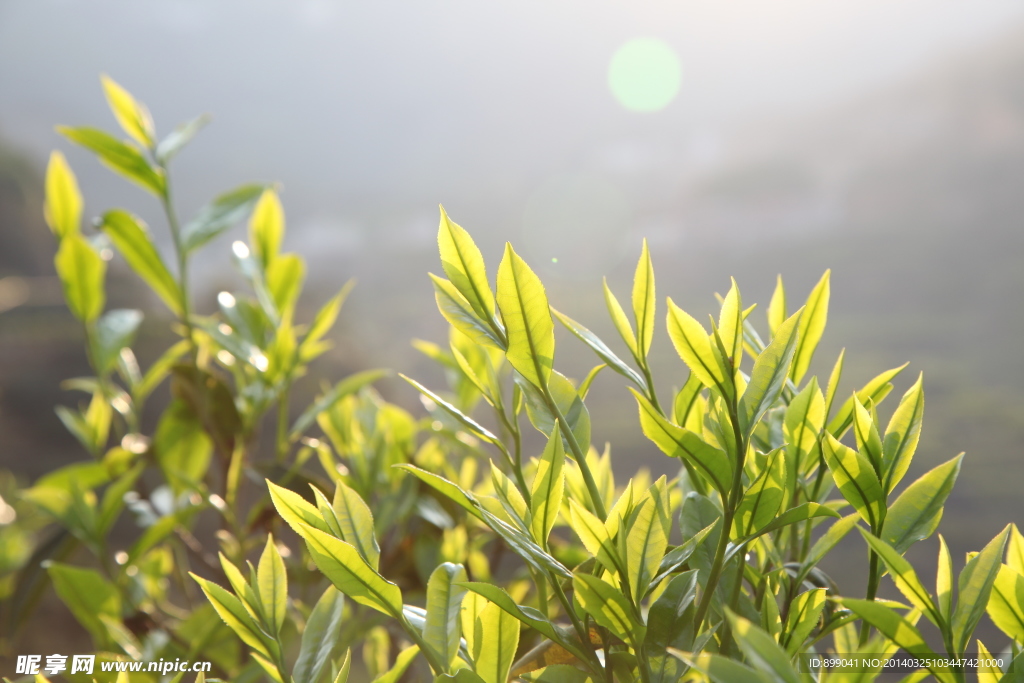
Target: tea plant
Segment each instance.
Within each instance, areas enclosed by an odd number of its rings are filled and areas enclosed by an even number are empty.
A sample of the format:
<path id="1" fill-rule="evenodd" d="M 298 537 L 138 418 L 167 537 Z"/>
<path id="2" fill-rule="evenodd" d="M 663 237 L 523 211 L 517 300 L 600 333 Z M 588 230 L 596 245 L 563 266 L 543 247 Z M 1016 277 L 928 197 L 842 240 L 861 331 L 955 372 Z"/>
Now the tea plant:
<path id="1" fill-rule="evenodd" d="M 93 459 L 53 472 L 12 498 L 22 511 L 48 516 L 56 530 L 23 565 L 9 617 L 22 618 L 46 577 L 108 659 L 209 658 L 226 679 L 308 683 L 367 675 L 382 683 L 410 680 L 504 683 L 509 680 L 584 682 L 840 683 L 876 680 L 883 665 L 852 671 L 812 667 L 813 655 L 881 657 L 901 649 L 926 663 L 903 681 L 966 682 L 968 669 L 945 660 L 991 653 L 973 634 L 985 613 L 1009 639 L 1003 667 L 979 666 L 979 682 L 1016 681 L 1024 669 L 1024 537 L 1011 524 L 954 574 L 954 562 L 941 535 L 936 589 L 927 589 L 904 554 L 936 532 L 962 460 L 958 455 L 904 486 L 921 434 L 925 394 L 919 377 L 884 421 L 878 411 L 905 365 L 881 373 L 847 398 L 837 397 L 844 352 L 824 383 L 807 373 L 826 324 L 830 291 L 828 272 L 794 312 L 781 279 L 767 308 L 767 337 L 761 337 L 734 281 L 707 328 L 671 301 L 659 316 L 652 256 L 643 244 L 627 311 L 606 283 L 603 295 L 625 354 L 549 304 L 543 283 L 508 244 L 492 286 L 482 254 L 466 231 L 441 213 L 438 241 L 444 277 L 430 275 L 440 311 L 451 327 L 447 347 L 419 340 L 414 345 L 444 368 L 448 387 L 438 391 L 408 377 L 429 415 L 419 421 L 368 388 L 384 371 L 361 372 L 338 383 L 291 421 L 290 390 L 322 351 L 348 287 L 321 308 L 308 326 L 294 322 L 306 266 L 298 255 L 280 253 L 285 218 L 272 185 L 248 185 L 219 196 L 186 225 L 178 222 L 172 200 L 168 162 L 203 124 L 197 118 L 158 143 L 148 111 L 115 83 L 104 80 L 108 100 L 129 142 L 90 128 L 61 131 L 158 199 L 178 264 L 168 269 L 142 220 L 121 208 L 104 213 L 91 234 L 81 230 L 82 201 L 67 162 L 56 152 L 48 169 L 46 215 L 59 244 L 55 263 L 70 309 L 82 323 L 93 377 L 67 383 L 90 397 L 80 409 L 58 408 L 59 416 Z M 643 473 L 617 483 L 609 450 L 596 451 L 586 397 L 597 374 L 608 368 L 625 378 L 644 435 L 678 466 L 678 476 L 653 480 Z M 171 311 L 178 340 L 143 373 L 130 347 L 143 315 L 104 307 L 106 256 L 115 250 Z M 219 294 L 217 312 L 202 315 L 189 294 L 189 258 L 196 250 L 248 216 L 249 239 L 230 248 L 249 290 Z M 865 542 L 866 595 L 848 598 L 818 565 L 855 527 Z M 555 369 L 555 320 L 597 355 L 598 364 L 578 383 Z M 647 359 L 661 318 L 689 377 L 668 393 Z M 152 425 L 142 409 L 168 376 L 172 400 Z M 112 531 L 127 506 L 138 527 L 127 546 Z M 880 599 L 878 592 L 886 573 L 906 602 Z M 218 559 L 198 538 L 210 524 L 217 526 Z M 528 448 L 527 425 L 542 433 L 546 444 L 539 453 Z"/>

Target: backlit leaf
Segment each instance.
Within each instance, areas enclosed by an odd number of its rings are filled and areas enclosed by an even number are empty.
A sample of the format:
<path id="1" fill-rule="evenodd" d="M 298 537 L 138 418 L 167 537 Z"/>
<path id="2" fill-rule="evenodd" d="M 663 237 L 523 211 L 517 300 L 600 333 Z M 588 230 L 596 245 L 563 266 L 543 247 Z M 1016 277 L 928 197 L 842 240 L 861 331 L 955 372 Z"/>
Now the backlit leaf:
<path id="1" fill-rule="evenodd" d="M 167 269 L 144 225 L 135 217 L 123 210 L 117 209 L 104 213 L 102 220 L 101 229 L 109 237 L 128 264 L 152 289 L 176 315 L 183 315 L 182 296 L 177 281 Z"/>
<path id="2" fill-rule="evenodd" d="M 71 233 L 62 238 L 55 260 L 55 267 L 62 284 L 66 302 L 73 315 L 83 322 L 92 322 L 99 316 L 103 309 L 105 301 L 104 282 L 107 265 L 91 245 L 78 233 Z"/>
<path id="3" fill-rule="evenodd" d="M 46 173 L 45 185 L 46 195 L 44 209 L 45 219 L 51 230 L 59 239 L 80 230 L 82 207 L 82 197 L 75 176 L 62 153 L 58 151 L 52 151 Z"/>
<path id="4" fill-rule="evenodd" d="M 508 348 L 505 354 L 511 365 L 536 387 L 541 388 L 546 386 L 551 373 L 555 348 L 553 324 L 544 287 L 540 280 L 524 261 L 506 244 L 505 254 L 499 266 L 497 284 L 497 300 L 508 336 Z"/>

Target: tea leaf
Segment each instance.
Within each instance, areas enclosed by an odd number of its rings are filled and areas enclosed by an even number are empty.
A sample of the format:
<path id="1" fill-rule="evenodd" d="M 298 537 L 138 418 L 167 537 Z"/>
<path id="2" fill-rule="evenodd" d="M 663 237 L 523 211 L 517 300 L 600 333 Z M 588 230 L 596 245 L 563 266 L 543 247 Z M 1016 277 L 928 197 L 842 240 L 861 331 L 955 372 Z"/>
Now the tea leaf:
<path id="1" fill-rule="evenodd" d="M 588 574 L 576 574 L 572 579 L 576 597 L 586 612 L 591 615 L 598 624 L 607 628 L 619 638 L 628 642 L 634 642 L 640 638 L 635 637 L 635 632 L 643 636 L 643 627 L 635 624 L 631 616 L 629 604 L 619 590 L 610 584 L 599 578 Z"/>
<path id="2" fill-rule="evenodd" d="M 311 612 L 302 635 L 300 649 L 292 674 L 294 683 L 317 683 L 330 662 L 341 628 L 344 609 L 344 596 L 332 586 L 328 586 Z M 351 655 L 347 653 L 345 660 L 334 683 L 347 681 L 347 673 L 351 666 Z"/>
<path id="3" fill-rule="evenodd" d="M 963 652 L 976 626 L 987 607 L 992 589 L 999 572 L 1001 560 L 1011 528 L 1007 526 L 1001 533 L 989 542 L 981 552 L 968 562 L 958 577 L 958 590 L 957 603 L 951 619 L 952 638 L 958 652 Z"/>
<path id="4" fill-rule="evenodd" d="M 938 626 L 944 623 L 939 611 L 928 592 L 924 587 L 910 563 L 905 559 L 891 546 L 885 542 L 860 529 L 862 535 L 870 547 L 881 558 L 889 572 L 896 586 L 905 597 L 916 607 L 924 612 L 929 619 Z"/>
<path id="5" fill-rule="evenodd" d="M 186 252 L 194 251 L 243 219 L 250 213 L 267 186 L 263 184 L 247 184 L 234 189 L 219 196 L 202 208 L 196 218 L 183 226 L 181 233 L 183 248 Z"/>
<path id="6" fill-rule="evenodd" d="M 775 403 L 784 387 L 790 364 L 796 348 L 796 331 L 804 310 L 800 309 L 780 326 L 768 347 L 756 358 L 749 383 L 740 401 L 739 409 L 741 429 L 749 434 L 767 410 Z"/>
<path id="7" fill-rule="evenodd" d="M 642 244 L 642 249 L 635 272 L 632 293 L 632 304 L 636 326 L 636 347 L 639 356 L 646 357 L 650 350 L 655 326 L 656 300 L 654 275 L 652 262 L 646 238 Z"/>
<path id="8" fill-rule="evenodd" d="M 108 104 L 119 124 L 124 131 L 143 147 L 150 148 L 155 145 L 155 133 L 152 118 L 147 108 L 135 100 L 130 93 L 106 75 L 102 74 L 101 80 Z"/>
<path id="9" fill-rule="evenodd" d="M 82 197 L 75 176 L 62 153 L 58 151 L 52 151 L 46 171 L 44 217 L 52 232 L 60 239 L 69 234 L 80 232 L 82 206 Z"/>
<path id="10" fill-rule="evenodd" d="M 815 351 L 826 326 L 830 293 L 830 269 L 826 271 L 809 295 L 805 307 L 805 313 L 801 320 L 797 335 L 797 343 L 792 365 L 790 371 L 790 376 L 795 384 L 799 384 L 808 370 Z"/>
<path id="11" fill-rule="evenodd" d="M 132 144 L 120 141 L 102 130 L 86 127 L 75 128 L 60 126 L 56 129 L 72 142 L 88 149 L 96 154 L 105 165 L 157 196 L 162 197 L 165 192 L 165 181 L 163 173 L 160 169 L 152 167 L 139 150 Z"/>
<path id="12" fill-rule="evenodd" d="M 953 487 L 960 470 L 963 454 L 956 457 L 932 469 L 906 488 L 889 508 L 881 536 L 900 553 L 905 552 L 913 543 L 928 538 L 936 529 L 942 516 L 944 504 Z"/>
<path id="13" fill-rule="evenodd" d="M 698 322 L 669 299 L 668 327 L 669 335 L 678 354 L 690 369 L 705 386 L 718 388 L 723 395 L 730 396 L 732 385 L 731 373 L 727 369 L 724 360 L 712 344 L 705 330 Z"/>
<path id="14" fill-rule="evenodd" d="M 553 324 L 544 287 L 540 280 L 524 261 L 506 244 L 505 254 L 499 267 L 497 285 L 497 300 L 507 332 L 508 344 L 506 355 L 511 365 L 532 384 L 541 389 L 546 387 L 551 373 L 555 348 Z"/>
<path id="15" fill-rule="evenodd" d="M 442 266 L 450 281 L 470 304 L 478 317 L 494 328 L 495 301 L 487 278 L 485 262 L 479 249 L 467 231 L 450 219 L 444 209 L 440 207 L 441 216 L 438 231 L 438 244 Z"/>
<path id="16" fill-rule="evenodd" d="M 886 516 L 885 495 L 877 476 L 870 463 L 864 456 L 841 443 L 830 434 L 826 434 L 822 442 L 822 452 L 838 487 L 843 495 L 854 507 L 873 530 L 879 530 Z"/>
<path id="17" fill-rule="evenodd" d="M 903 396 L 886 429 L 882 446 L 884 481 L 887 491 L 891 492 L 903 477 L 908 469 L 920 438 L 924 406 L 923 375 L 920 375 L 917 381 Z"/>
<path id="18" fill-rule="evenodd" d="M 460 635 L 460 613 L 462 601 L 467 589 L 460 585 L 468 579 L 462 565 L 446 562 L 439 565 L 432 573 L 427 584 L 425 640 L 441 657 L 443 661 L 450 665 L 455 660 L 459 647 Z"/>
<path id="19" fill-rule="evenodd" d="M 273 635 L 279 635 L 285 621 L 287 604 L 287 580 L 285 566 L 280 554 L 274 544 L 272 535 L 268 535 L 265 548 L 260 558 L 257 571 L 257 577 L 260 601 L 267 623 L 273 630 Z"/>
<path id="20" fill-rule="evenodd" d="M 72 233 L 65 236 L 62 240 L 55 259 L 55 266 L 63 287 L 66 302 L 73 315 L 83 322 L 93 322 L 103 310 L 105 300 L 104 283 L 106 264 L 89 243 L 79 233 Z"/>
<path id="21" fill-rule="evenodd" d="M 547 540 L 561 507 L 564 489 L 565 474 L 563 468 L 565 457 L 560 433 L 554 428 L 538 464 L 531 491 L 532 521 L 531 530 L 536 541 L 543 546 L 547 546 Z"/>
<path id="22" fill-rule="evenodd" d="M 552 308 L 552 314 L 571 332 L 588 346 L 611 368 L 631 381 L 642 389 L 647 390 L 646 382 L 640 375 L 617 356 L 604 342 L 588 329 L 579 323 Z"/>
<path id="23" fill-rule="evenodd" d="M 182 296 L 177 280 L 171 275 L 142 223 L 126 211 L 117 209 L 105 213 L 102 218 L 101 230 L 109 237 L 128 264 L 152 289 L 176 315 L 181 316 L 183 311 Z"/>
<path id="24" fill-rule="evenodd" d="M 266 187 L 262 192 L 254 206 L 249 222 L 249 243 L 261 267 L 265 272 L 277 257 L 279 253 L 285 230 L 285 219 L 283 209 L 276 191 L 271 187 Z"/>
<path id="25" fill-rule="evenodd" d="M 736 615 L 730 611 L 727 614 L 736 642 L 750 664 L 757 670 L 768 673 L 774 681 L 781 683 L 800 683 L 800 677 L 792 667 L 788 653 L 779 645 L 771 635 L 753 625 L 750 621 Z"/>

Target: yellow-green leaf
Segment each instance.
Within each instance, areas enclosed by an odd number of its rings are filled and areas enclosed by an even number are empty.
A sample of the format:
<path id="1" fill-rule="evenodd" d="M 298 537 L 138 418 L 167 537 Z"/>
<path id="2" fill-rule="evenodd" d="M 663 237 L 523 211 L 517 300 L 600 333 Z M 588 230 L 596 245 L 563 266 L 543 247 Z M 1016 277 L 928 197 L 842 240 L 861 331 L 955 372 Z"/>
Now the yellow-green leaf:
<path id="1" fill-rule="evenodd" d="M 286 615 L 287 599 L 287 580 L 284 562 L 273 541 L 272 535 L 268 535 L 267 542 L 260 558 L 257 570 L 257 582 L 259 590 L 260 602 L 263 608 L 263 614 L 268 626 L 272 628 L 274 634 L 279 634 L 284 623 Z"/>
<path id="2" fill-rule="evenodd" d="M 274 188 L 269 187 L 264 190 L 256 203 L 249 221 L 249 241 L 258 261 L 265 271 L 278 255 L 285 230 L 285 219 L 283 209 L 277 193 Z"/>
<path id="3" fill-rule="evenodd" d="M 1004 564 L 999 569 L 987 606 L 987 612 L 993 623 L 1010 638 L 1018 642 L 1024 641 L 1024 577 L 1013 569 Z"/>
<path id="4" fill-rule="evenodd" d="M 636 623 L 632 617 L 629 605 L 626 599 L 618 589 L 598 577 L 588 574 L 577 574 L 572 578 L 576 598 L 588 614 L 599 624 L 607 628 L 620 639 L 629 642 L 639 642 L 644 638 L 643 627 Z"/>
<path id="5" fill-rule="evenodd" d="M 494 603 L 489 603 L 479 614 L 474 621 L 473 649 L 471 653 L 475 672 L 487 683 L 506 683 L 514 660 L 519 641 L 520 626 L 517 619 Z"/>
<path id="6" fill-rule="evenodd" d="M 107 101 L 110 108 L 122 129 L 137 142 L 147 148 L 153 147 L 155 142 L 155 134 L 153 121 L 147 108 L 139 102 L 126 90 L 106 75 L 102 74 L 101 80 Z"/>
<path id="7" fill-rule="evenodd" d="M 177 281 L 168 270 L 142 222 L 125 211 L 117 209 L 104 214 L 101 228 L 110 239 L 129 265 L 152 289 L 176 315 L 182 315 L 183 310 L 181 293 Z"/>
<path id="8" fill-rule="evenodd" d="M 774 336 L 778 328 L 787 317 L 787 312 L 786 295 L 782 277 L 780 273 L 777 277 L 776 287 L 771 298 L 767 311 L 767 316 L 770 333 Z"/>
<path id="9" fill-rule="evenodd" d="M 542 390 L 546 386 L 552 370 L 555 347 L 553 323 L 545 290 L 539 278 L 513 250 L 510 244 L 506 244 L 505 254 L 498 271 L 497 301 L 507 330 L 508 344 L 506 356 L 512 366 L 530 382 Z"/>
<path id="10" fill-rule="evenodd" d="M 668 329 L 669 335 L 678 354 L 690 369 L 705 386 L 718 388 L 725 396 L 730 396 L 732 384 L 731 374 L 727 369 L 723 359 L 712 343 L 702 325 L 675 304 L 672 300 L 668 298 Z"/>
<path id="11" fill-rule="evenodd" d="M 531 528 L 534 538 L 542 547 L 546 547 L 548 537 L 555 522 L 562 503 L 565 476 L 564 469 L 565 454 L 561 437 L 556 427 L 552 433 L 537 465 L 531 492 L 532 521 Z"/>
<path id="12" fill-rule="evenodd" d="M 75 316 L 84 322 L 93 322 L 103 310 L 105 300 L 104 283 L 106 264 L 92 246 L 78 233 L 69 233 L 62 240 L 55 259 L 55 266 L 63 287 L 65 297 L 68 307 Z"/>
<path id="13" fill-rule="evenodd" d="M 882 445 L 884 481 L 887 491 L 891 492 L 903 477 L 908 469 L 920 439 L 924 406 L 923 375 L 920 375 L 917 381 L 903 396 L 886 429 Z"/>
<path id="14" fill-rule="evenodd" d="M 608 285 L 606 278 L 603 282 L 603 288 L 606 304 L 614 325 L 633 356 L 637 359 L 640 355 L 638 352 L 636 336 L 623 308 Z"/>
<path id="15" fill-rule="evenodd" d="M 869 524 L 871 529 L 876 532 L 880 530 L 886 514 L 886 497 L 878 478 L 869 462 L 864 456 L 841 443 L 830 434 L 826 434 L 821 444 L 825 460 L 841 493 L 854 507 L 863 519 Z"/>
<path id="16" fill-rule="evenodd" d="M 75 176 L 62 153 L 56 150 L 51 153 L 46 173 L 45 187 L 46 193 L 44 209 L 44 217 L 51 230 L 59 239 L 68 234 L 79 231 L 82 211 L 82 197 Z"/>
<path id="17" fill-rule="evenodd" d="M 639 355 L 645 357 L 649 353 L 655 326 L 656 300 L 654 271 L 646 238 L 642 244 L 642 251 L 635 271 L 632 294 L 632 304 L 636 326 L 636 347 Z"/>
<path id="18" fill-rule="evenodd" d="M 814 353 L 826 326 L 830 291 L 830 269 L 826 271 L 809 295 L 805 307 L 805 313 L 801 320 L 798 332 L 797 346 L 790 372 L 790 376 L 795 384 L 799 384 L 809 368 Z"/>
<path id="19" fill-rule="evenodd" d="M 741 296 L 735 279 L 731 279 L 731 286 L 722 302 L 718 326 L 719 335 L 726 350 L 726 354 L 734 368 L 740 366 L 743 347 L 743 313 Z"/>
<path id="20" fill-rule="evenodd" d="M 493 325 L 494 317 L 494 297 L 487 278 L 485 262 L 479 249 L 467 231 L 449 218 L 443 207 L 440 207 L 441 216 L 438 232 L 438 245 L 443 269 L 451 282 L 470 304 L 477 315 L 489 325 Z"/>

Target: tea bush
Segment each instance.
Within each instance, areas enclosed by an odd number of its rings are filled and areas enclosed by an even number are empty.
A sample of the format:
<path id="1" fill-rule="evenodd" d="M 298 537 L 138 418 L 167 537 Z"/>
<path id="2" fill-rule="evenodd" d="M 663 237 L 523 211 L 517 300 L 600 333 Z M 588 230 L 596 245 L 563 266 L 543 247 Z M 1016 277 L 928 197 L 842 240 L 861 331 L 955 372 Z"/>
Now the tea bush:
<path id="1" fill-rule="evenodd" d="M 108 210 L 85 232 L 74 173 L 56 151 L 47 170 L 46 219 L 59 243 L 55 263 L 71 313 L 82 322 L 93 377 L 69 380 L 65 386 L 88 396 L 79 408 L 57 407 L 58 415 L 92 459 L 57 470 L 21 492 L 3 484 L 17 518 L 6 520 L 3 554 L 6 623 L 17 630 L 48 581 L 93 640 L 102 660 L 211 660 L 219 677 L 233 681 L 453 680 L 459 683 L 669 681 L 840 683 L 878 679 L 883 661 L 854 671 L 816 666 L 814 656 L 878 658 L 902 650 L 922 661 L 903 681 L 964 682 L 972 669 L 947 660 L 992 656 L 972 635 L 985 613 L 1010 641 L 996 649 L 1003 666 L 976 666 L 979 682 L 1015 681 L 1024 674 L 1024 538 L 1011 524 L 958 570 L 940 535 L 937 585 L 925 587 L 904 553 L 935 533 L 961 465 L 962 454 L 904 485 L 920 437 L 925 395 L 920 377 L 883 421 L 879 410 L 905 366 L 884 371 L 847 398 L 838 397 L 844 354 L 824 382 L 807 373 L 826 324 L 830 289 L 828 272 L 794 312 L 781 279 L 767 308 L 767 337 L 760 335 L 734 281 L 707 328 L 669 299 L 664 313 L 669 339 L 690 374 L 680 390 L 659 387 L 647 358 L 660 322 L 651 253 L 643 244 L 627 309 L 606 284 L 603 293 L 625 355 L 549 304 L 542 281 L 507 244 L 492 288 L 483 257 L 469 234 L 442 211 L 438 237 L 443 277 L 431 275 L 438 307 L 451 328 L 448 344 L 415 343 L 444 369 L 449 386 L 438 390 L 402 376 L 420 394 L 428 415 L 419 419 L 382 398 L 371 386 L 386 371 L 370 370 L 340 380 L 290 423 L 290 391 L 326 347 L 348 285 L 303 324 L 294 319 L 306 268 L 300 255 L 280 252 L 285 218 L 273 185 L 252 184 L 221 194 L 185 224 L 175 214 L 168 163 L 204 124 L 197 118 L 159 141 L 147 109 L 111 80 L 103 79 L 108 102 L 128 141 L 90 128 L 61 128 L 61 133 L 158 199 L 172 239 L 176 268 L 168 267 L 142 219 L 123 209 Z M 675 478 L 615 480 L 610 450 L 595 451 L 586 397 L 596 375 L 607 368 L 623 376 L 644 435 L 680 468 Z M 105 309 L 104 275 L 115 251 L 173 314 L 178 341 L 144 371 L 131 350 L 142 312 Z M 189 258 L 223 231 L 248 218 L 248 240 L 232 244 L 232 259 L 248 288 L 219 294 L 214 314 L 197 312 L 189 292 Z M 818 565 L 855 527 L 865 543 L 866 596 L 849 598 Z M 597 366 L 578 384 L 555 369 L 555 320 L 597 355 Z M 168 379 L 171 399 L 155 423 L 143 418 L 144 406 Z M 528 425 L 542 433 L 547 444 L 539 454 L 525 445 Z M 893 581 L 904 602 L 878 598 L 881 581 Z M 131 542 L 112 531 L 124 515 L 133 518 Z M 202 540 L 214 526 L 218 555 Z M 131 681 L 158 680 L 153 674 L 132 674 Z"/>

